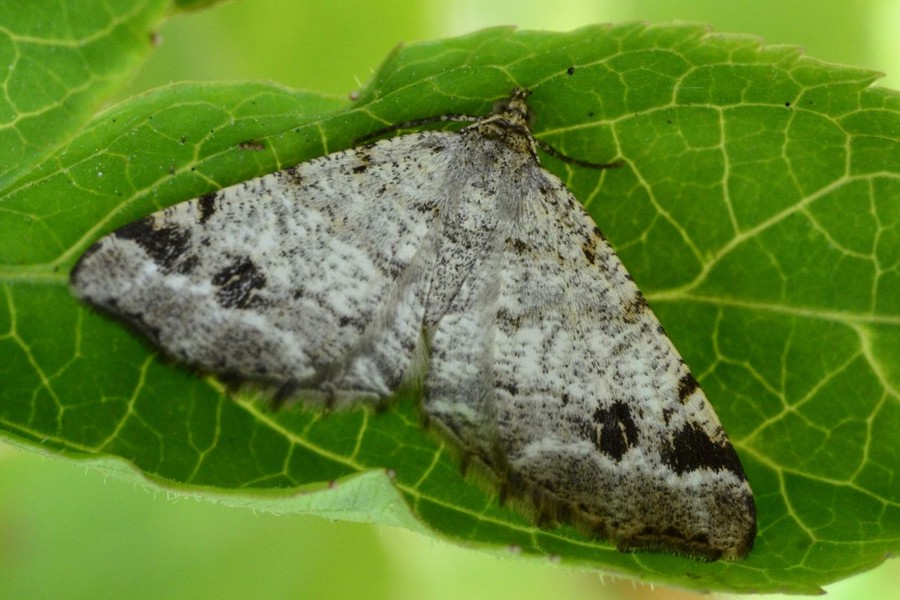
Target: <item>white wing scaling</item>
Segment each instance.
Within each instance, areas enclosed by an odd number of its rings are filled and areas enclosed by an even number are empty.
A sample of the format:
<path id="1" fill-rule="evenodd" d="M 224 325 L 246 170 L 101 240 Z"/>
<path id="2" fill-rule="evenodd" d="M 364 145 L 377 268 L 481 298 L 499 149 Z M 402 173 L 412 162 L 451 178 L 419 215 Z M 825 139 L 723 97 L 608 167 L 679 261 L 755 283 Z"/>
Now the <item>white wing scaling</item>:
<path id="1" fill-rule="evenodd" d="M 471 457 L 481 460 L 497 475 L 506 495 L 524 502 L 542 523 L 569 522 L 615 541 L 621 549 L 667 549 L 709 558 L 744 556 L 750 550 L 756 530 L 753 498 L 738 458 L 706 398 L 611 247 L 563 183 L 539 166 L 512 114 L 505 123 L 486 122 L 463 131 L 454 141 L 455 172 L 461 174 L 442 213 L 443 239 L 434 280 L 452 291 L 452 302 L 434 302 L 434 290 L 425 310 L 431 357 L 424 404 L 425 413 Z"/>
<path id="2" fill-rule="evenodd" d="M 616 541 L 620 548 L 676 548 L 688 554 L 713 558 L 742 556 L 750 549 L 755 533 L 755 511 L 750 489 L 737 456 L 704 395 L 620 261 L 581 206 L 561 182 L 548 174 L 546 185 L 523 196 L 514 236 L 507 239 L 501 273 L 494 360 L 495 388 L 502 451 L 521 490 L 548 518 L 569 520 Z"/>
<path id="3" fill-rule="evenodd" d="M 755 534 L 755 506 L 741 464 L 709 403 L 610 246 L 563 183 L 540 166 L 526 119 L 525 91 L 517 90 L 504 110 L 460 131 L 412 134 L 333 154 L 163 210 L 105 237 L 87 251 L 72 273 L 75 294 L 137 326 L 173 357 L 205 371 L 278 385 L 281 395 L 336 406 L 385 400 L 406 378 L 417 375 L 418 355 L 429 354 L 422 413 L 469 458 L 487 467 L 505 495 L 523 505 L 543 526 L 563 521 L 614 541 L 620 549 L 667 550 L 711 559 L 743 557 L 750 550 Z"/>
<path id="4" fill-rule="evenodd" d="M 431 227 L 441 203 L 440 161 L 418 156 L 428 144 L 427 138 L 404 137 L 333 154 L 165 209 L 106 236 L 87 251 L 71 274 L 75 294 L 135 325 L 174 358 L 206 371 L 276 384 L 288 395 L 315 389 L 322 401 L 332 405 L 368 397 L 381 400 L 397 387 L 413 359 L 419 340 L 437 240 Z"/>

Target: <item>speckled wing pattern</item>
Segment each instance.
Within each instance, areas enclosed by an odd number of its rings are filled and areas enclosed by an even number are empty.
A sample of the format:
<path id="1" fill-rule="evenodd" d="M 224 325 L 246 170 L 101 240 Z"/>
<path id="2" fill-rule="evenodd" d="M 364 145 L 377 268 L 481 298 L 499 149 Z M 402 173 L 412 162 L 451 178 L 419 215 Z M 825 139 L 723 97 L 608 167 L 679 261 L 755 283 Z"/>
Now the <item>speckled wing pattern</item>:
<path id="1" fill-rule="evenodd" d="M 754 500 L 741 464 L 708 401 L 609 244 L 563 182 L 541 167 L 527 123 L 526 91 L 516 89 L 505 108 L 457 132 L 417 132 L 332 154 L 162 210 L 104 237 L 85 252 L 71 274 L 75 295 L 136 326 L 172 357 L 201 370 L 275 386 L 278 396 L 335 407 L 383 403 L 406 380 L 423 381 L 423 418 L 461 451 L 466 464 L 479 463 L 506 497 L 545 526 L 567 523 L 614 542 L 620 550 L 661 550 L 707 559 L 740 559 L 751 550 L 756 530 Z"/>

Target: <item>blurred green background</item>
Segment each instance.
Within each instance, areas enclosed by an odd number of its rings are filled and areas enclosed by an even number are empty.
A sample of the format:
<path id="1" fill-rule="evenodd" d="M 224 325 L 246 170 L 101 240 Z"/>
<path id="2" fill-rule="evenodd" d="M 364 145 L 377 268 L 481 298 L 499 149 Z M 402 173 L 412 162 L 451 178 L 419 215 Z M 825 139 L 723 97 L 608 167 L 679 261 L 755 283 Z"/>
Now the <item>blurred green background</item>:
<path id="1" fill-rule="evenodd" d="M 687 21 L 710 24 L 717 32 L 746 33 L 762 37 L 766 43 L 798 45 L 816 59 L 879 70 L 887 75 L 881 84 L 900 89 L 900 3 L 895 0 L 845 0 L 839 3 L 810 0 L 746 0 L 727 3 L 715 0 L 490 0 L 378 0 L 240 0 L 209 10 L 176 17 L 161 31 L 162 43 L 128 92 L 134 92 L 173 81 L 269 79 L 294 87 L 343 95 L 367 82 L 382 60 L 397 44 L 459 35 L 490 26 L 509 25 L 533 29 L 570 30 L 587 24 L 639 20 L 654 22 Z"/>
<path id="2" fill-rule="evenodd" d="M 369 599 L 460 598 L 693 598 L 699 595 L 636 584 L 536 561 L 502 557 L 459 548 L 405 531 L 360 524 L 334 523 L 313 517 L 280 517 L 175 497 L 151 487 L 143 488 L 72 461 L 50 459 L 8 447 L 0 448 L 0 598 L 365 598 Z M 452 36 L 495 25 L 514 24 L 522 28 L 565 30 L 593 23 L 631 20 L 704 22 L 720 32 L 749 33 L 763 37 L 767 43 L 799 45 L 817 59 L 885 71 L 884 86 L 900 88 L 900 3 L 893 0 L 850 0 L 828 3 L 808 0 L 743 2 L 652 0 L 637 1 L 557 0 L 444 1 L 432 0 L 242 0 L 205 11 L 177 16 L 160 29 L 160 45 L 119 98 L 174 81 L 269 79 L 294 87 L 345 96 L 362 85 L 397 43 Z M 871 572 L 828 587 L 831 598 L 890 597 L 900 588 L 900 571 L 893 562 Z"/>

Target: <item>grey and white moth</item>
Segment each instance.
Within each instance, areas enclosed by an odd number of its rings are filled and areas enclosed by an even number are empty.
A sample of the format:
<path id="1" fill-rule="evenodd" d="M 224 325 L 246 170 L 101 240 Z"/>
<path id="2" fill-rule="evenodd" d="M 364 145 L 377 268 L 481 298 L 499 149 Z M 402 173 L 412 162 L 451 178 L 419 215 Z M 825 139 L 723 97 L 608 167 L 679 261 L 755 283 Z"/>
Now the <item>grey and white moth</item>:
<path id="1" fill-rule="evenodd" d="M 756 534 L 755 505 L 743 468 L 712 407 L 609 244 L 565 184 L 542 167 L 527 122 L 526 91 L 516 90 L 504 109 L 457 131 L 420 131 L 329 155 L 158 211 L 103 238 L 86 251 L 70 275 L 75 295 L 136 326 L 172 358 L 202 370 L 277 387 L 281 396 L 332 407 L 383 404 L 405 380 L 421 379 L 424 419 L 470 459 L 484 466 L 501 491 L 543 526 L 564 522 L 614 542 L 620 550 L 662 550 L 708 559 L 745 557 Z"/>

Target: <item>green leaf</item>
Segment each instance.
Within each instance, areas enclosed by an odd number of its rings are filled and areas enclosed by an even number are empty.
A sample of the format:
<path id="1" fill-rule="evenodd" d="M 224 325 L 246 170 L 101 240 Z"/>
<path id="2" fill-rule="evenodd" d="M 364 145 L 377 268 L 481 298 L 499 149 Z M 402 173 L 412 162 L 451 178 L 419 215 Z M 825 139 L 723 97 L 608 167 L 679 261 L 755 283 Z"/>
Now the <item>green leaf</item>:
<path id="1" fill-rule="evenodd" d="M 814 593 L 822 585 L 872 567 L 898 548 L 900 389 L 900 242 L 900 95 L 871 86 L 876 73 L 804 59 L 794 47 L 763 47 L 748 37 L 709 34 L 703 27 L 628 25 L 555 33 L 490 29 L 459 38 L 409 45 L 392 54 L 355 103 L 260 84 L 182 84 L 159 89 L 101 112 L 69 140 L 66 127 L 32 167 L 26 160 L 10 170 L 0 203 L 0 424 L 11 439 L 73 457 L 120 457 L 161 486 L 270 510 L 299 511 L 429 530 L 470 545 L 551 557 L 563 562 L 696 589 Z M 485 114 L 516 85 L 531 88 L 536 135 L 571 157 L 597 162 L 621 159 L 623 168 L 598 172 L 543 158 L 583 202 L 619 253 L 702 384 L 743 460 L 758 503 L 760 533 L 754 550 L 745 561 L 705 563 L 668 555 L 624 554 L 566 528 L 542 531 L 462 475 L 449 449 L 420 428 L 416 398 L 402 397 L 386 413 L 351 412 L 323 415 L 297 406 L 274 414 L 245 394 L 236 401 L 218 384 L 167 362 L 127 330 L 78 304 L 67 289 L 67 273 L 81 252 L 102 235 L 159 208 L 335 150 L 387 125 L 445 113 Z M 46 136 L 60 122 L 48 120 Z"/>
<path id="2" fill-rule="evenodd" d="M 133 70 L 152 45 L 151 29 L 160 21 L 167 2 L 163 0 L 110 0 L 106 2 L 90 0 L 68 9 L 57 0 L 0 0 L 0 62 L 6 70 L 0 102 L 0 185 L 5 186 L 13 176 L 26 172 L 36 161 L 47 157 L 83 125 L 85 119 L 95 113 L 104 97 Z"/>

